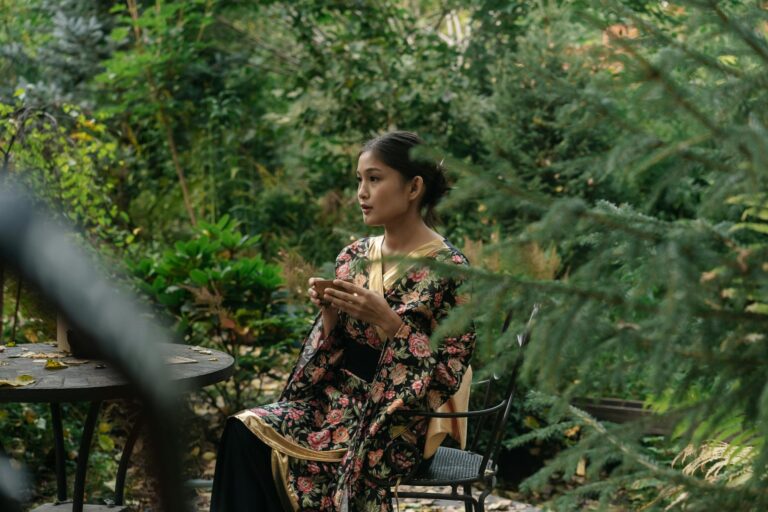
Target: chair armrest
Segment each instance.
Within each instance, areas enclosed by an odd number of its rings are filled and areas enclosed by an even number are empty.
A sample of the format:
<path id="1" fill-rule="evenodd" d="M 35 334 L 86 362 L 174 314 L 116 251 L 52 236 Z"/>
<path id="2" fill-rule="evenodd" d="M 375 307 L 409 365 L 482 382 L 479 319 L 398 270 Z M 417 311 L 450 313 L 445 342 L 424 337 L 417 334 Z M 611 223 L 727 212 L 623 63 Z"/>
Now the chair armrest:
<path id="1" fill-rule="evenodd" d="M 419 416 L 434 418 L 468 418 L 485 416 L 496 412 L 506 406 L 506 399 L 498 404 L 492 407 L 484 409 L 462 412 L 443 413 L 431 411 L 417 410 L 398 410 L 393 413 L 393 415 L 399 415 L 408 417 Z"/>

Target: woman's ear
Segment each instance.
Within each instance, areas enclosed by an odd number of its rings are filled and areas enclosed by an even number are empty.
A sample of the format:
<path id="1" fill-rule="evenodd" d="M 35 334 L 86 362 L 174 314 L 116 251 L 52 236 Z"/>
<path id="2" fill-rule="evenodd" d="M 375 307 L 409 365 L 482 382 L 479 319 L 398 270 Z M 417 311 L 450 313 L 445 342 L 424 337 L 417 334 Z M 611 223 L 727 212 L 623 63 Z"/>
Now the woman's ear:
<path id="1" fill-rule="evenodd" d="M 414 200 L 418 199 L 422 194 L 424 190 L 424 179 L 420 176 L 415 176 L 411 181 L 409 191 L 409 199 Z"/>

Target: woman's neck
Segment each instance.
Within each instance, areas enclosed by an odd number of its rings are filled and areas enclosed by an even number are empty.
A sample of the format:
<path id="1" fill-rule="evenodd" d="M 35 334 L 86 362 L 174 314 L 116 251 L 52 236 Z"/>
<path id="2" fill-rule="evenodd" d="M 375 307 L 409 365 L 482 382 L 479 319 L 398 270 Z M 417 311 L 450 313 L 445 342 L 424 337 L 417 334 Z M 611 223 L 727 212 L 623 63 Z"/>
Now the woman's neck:
<path id="1" fill-rule="evenodd" d="M 430 241 L 443 238 L 426 225 L 420 216 L 409 222 L 401 222 L 391 225 L 385 225 L 384 241 L 382 249 L 384 255 L 401 254 L 407 254 L 424 244 Z"/>

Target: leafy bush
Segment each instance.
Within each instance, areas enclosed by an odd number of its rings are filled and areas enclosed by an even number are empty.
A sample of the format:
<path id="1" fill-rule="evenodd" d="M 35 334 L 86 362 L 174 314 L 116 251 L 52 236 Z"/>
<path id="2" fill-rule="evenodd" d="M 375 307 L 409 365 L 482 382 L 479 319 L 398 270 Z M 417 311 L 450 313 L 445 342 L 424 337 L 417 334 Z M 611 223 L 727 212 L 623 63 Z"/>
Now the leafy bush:
<path id="1" fill-rule="evenodd" d="M 281 279 L 279 266 L 264 261 L 253 249 L 260 237 L 244 235 L 240 232 L 236 221 L 224 216 L 215 224 L 201 222 L 190 240 L 178 242 L 160 254 L 144 258 L 132 265 L 135 275 L 140 278 L 139 287 L 153 299 L 159 312 L 170 313 L 177 335 L 187 343 L 224 350 L 236 359 L 236 367 L 232 387 L 221 385 L 215 386 L 224 403 L 218 403 L 215 395 L 211 394 L 212 403 L 225 414 L 231 414 L 258 398 L 259 388 L 253 389 L 254 381 L 269 376 L 280 378 L 278 371 L 289 348 L 304 327 L 301 311 L 291 311 L 281 300 Z"/>

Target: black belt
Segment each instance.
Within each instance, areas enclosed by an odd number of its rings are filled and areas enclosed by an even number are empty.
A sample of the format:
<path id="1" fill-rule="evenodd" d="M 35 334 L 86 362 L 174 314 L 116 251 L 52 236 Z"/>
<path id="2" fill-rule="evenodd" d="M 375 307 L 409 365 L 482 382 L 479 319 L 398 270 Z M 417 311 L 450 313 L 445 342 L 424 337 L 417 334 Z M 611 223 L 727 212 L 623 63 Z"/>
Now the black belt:
<path id="1" fill-rule="evenodd" d="M 341 367 L 368 382 L 372 382 L 376 372 L 381 353 L 381 351 L 366 344 L 351 341 L 344 347 L 344 355 Z"/>

